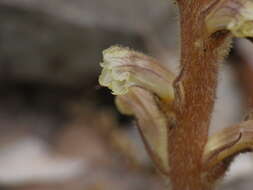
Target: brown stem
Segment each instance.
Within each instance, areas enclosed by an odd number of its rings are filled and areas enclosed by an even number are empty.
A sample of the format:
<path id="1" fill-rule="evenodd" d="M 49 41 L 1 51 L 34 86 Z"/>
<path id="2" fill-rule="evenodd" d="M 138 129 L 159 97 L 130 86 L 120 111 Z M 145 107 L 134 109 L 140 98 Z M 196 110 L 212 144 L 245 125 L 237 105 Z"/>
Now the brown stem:
<path id="1" fill-rule="evenodd" d="M 181 79 L 183 86 L 185 95 L 184 102 L 180 108 L 176 112 L 177 120 L 178 122 L 177 127 L 172 130 L 169 135 L 169 161 L 171 166 L 170 175 L 173 190 L 207 190 L 213 188 L 204 177 L 203 179 L 202 156 L 208 136 L 208 131 L 210 120 L 210 116 L 213 108 L 216 91 L 218 68 L 218 62 L 222 61 L 224 57 L 228 52 L 230 40 L 227 40 L 227 34 L 220 34 L 210 37 L 209 38 L 204 24 L 205 13 L 201 11 L 204 10 L 208 1 L 200 0 L 181 0 L 179 4 L 181 23 L 181 66 L 185 69 Z"/>

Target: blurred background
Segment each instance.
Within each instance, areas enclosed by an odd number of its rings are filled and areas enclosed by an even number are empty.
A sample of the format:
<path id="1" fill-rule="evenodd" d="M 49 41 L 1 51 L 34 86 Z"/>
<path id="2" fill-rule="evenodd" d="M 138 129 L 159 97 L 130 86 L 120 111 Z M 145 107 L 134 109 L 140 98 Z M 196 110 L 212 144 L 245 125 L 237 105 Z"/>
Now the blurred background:
<path id="1" fill-rule="evenodd" d="M 115 108 L 113 97 L 107 89 L 99 87 L 97 80 L 100 70 L 99 64 L 102 50 L 116 44 L 127 46 L 153 56 L 175 73 L 179 71 L 179 49 L 180 45 L 177 8 L 172 2 L 161 0 L 105 0 L 0 0 L 0 156 L 0 190 L 54 190 L 58 189 L 67 190 L 165 190 L 164 185 L 146 154 L 132 118 L 120 115 Z M 219 78 L 219 86 L 210 134 L 221 128 L 226 127 L 241 120 L 247 111 L 247 106 L 252 104 L 253 94 L 253 45 L 245 40 L 236 40 L 235 46 L 226 62 L 221 65 L 221 72 Z M 239 157 L 234 163 L 221 185 L 219 190 L 251 190 L 253 186 L 253 157 L 250 153 Z"/>

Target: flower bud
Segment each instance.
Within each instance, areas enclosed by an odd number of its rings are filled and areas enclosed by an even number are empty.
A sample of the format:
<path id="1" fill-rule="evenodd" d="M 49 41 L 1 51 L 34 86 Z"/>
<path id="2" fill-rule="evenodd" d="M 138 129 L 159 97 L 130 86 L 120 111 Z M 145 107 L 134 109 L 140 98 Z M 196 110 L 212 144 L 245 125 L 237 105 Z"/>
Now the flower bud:
<path id="1" fill-rule="evenodd" d="M 247 120 L 249 121 L 245 121 L 238 125 L 224 129 L 210 137 L 207 144 L 206 144 L 204 153 L 203 158 L 204 163 L 208 165 L 211 168 L 220 163 L 224 162 L 224 160 L 232 160 L 231 157 L 246 151 L 252 150 L 253 146 L 253 120 Z"/>
<path id="2" fill-rule="evenodd" d="M 236 37 L 252 37 L 253 35 L 253 1 L 251 0 L 220 0 L 216 5 L 212 7 L 205 20 L 207 28 L 209 34 L 212 34 L 218 31 L 224 30 L 228 30 L 229 31 Z"/>

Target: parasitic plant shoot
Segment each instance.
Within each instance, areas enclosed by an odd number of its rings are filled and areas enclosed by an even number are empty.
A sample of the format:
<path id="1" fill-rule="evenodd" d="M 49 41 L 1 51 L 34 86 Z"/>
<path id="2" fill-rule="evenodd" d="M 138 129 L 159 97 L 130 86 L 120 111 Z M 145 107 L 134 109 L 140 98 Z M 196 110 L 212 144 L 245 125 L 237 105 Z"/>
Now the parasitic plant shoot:
<path id="1" fill-rule="evenodd" d="M 127 48 L 116 46 L 111 47 L 103 52 L 102 74 L 99 79 L 100 85 L 108 87 L 116 97 L 116 105 L 122 113 L 135 116 L 141 136 L 148 152 L 161 174 L 170 182 L 172 190 L 213 190 L 218 182 L 223 176 L 235 156 L 243 152 L 251 151 L 253 147 L 253 120 L 249 119 L 231 127 L 223 129 L 212 136 L 208 137 L 211 116 L 215 101 L 218 74 L 220 65 L 228 53 L 231 47 L 231 42 L 234 37 L 253 39 L 253 0 L 177 0 L 180 15 L 181 37 L 181 73 L 177 76 L 161 65 L 155 59 Z"/>

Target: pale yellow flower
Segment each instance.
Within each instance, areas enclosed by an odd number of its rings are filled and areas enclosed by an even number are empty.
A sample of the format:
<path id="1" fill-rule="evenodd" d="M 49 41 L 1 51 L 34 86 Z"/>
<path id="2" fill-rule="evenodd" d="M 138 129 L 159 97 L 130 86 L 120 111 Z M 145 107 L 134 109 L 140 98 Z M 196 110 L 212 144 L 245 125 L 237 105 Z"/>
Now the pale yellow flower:
<path id="1" fill-rule="evenodd" d="M 218 31 L 224 30 L 228 30 L 236 37 L 253 37 L 253 1 L 251 0 L 236 0 L 232 1 L 228 0 L 221 0 L 212 10 L 207 16 L 206 19 L 207 31 L 208 29 L 209 33 L 214 33 Z"/>
<path id="2" fill-rule="evenodd" d="M 99 78 L 99 82 L 101 86 L 105 86 L 112 90 L 113 95 L 123 95 L 127 93 L 131 87 L 139 87 L 147 90 L 155 94 L 162 99 L 170 103 L 174 98 L 174 92 L 172 84 L 175 76 L 164 67 L 158 64 L 156 60 L 143 54 L 130 50 L 130 49 L 117 46 L 113 46 L 103 52 L 103 61 L 101 65 L 103 69 L 101 74 Z"/>

